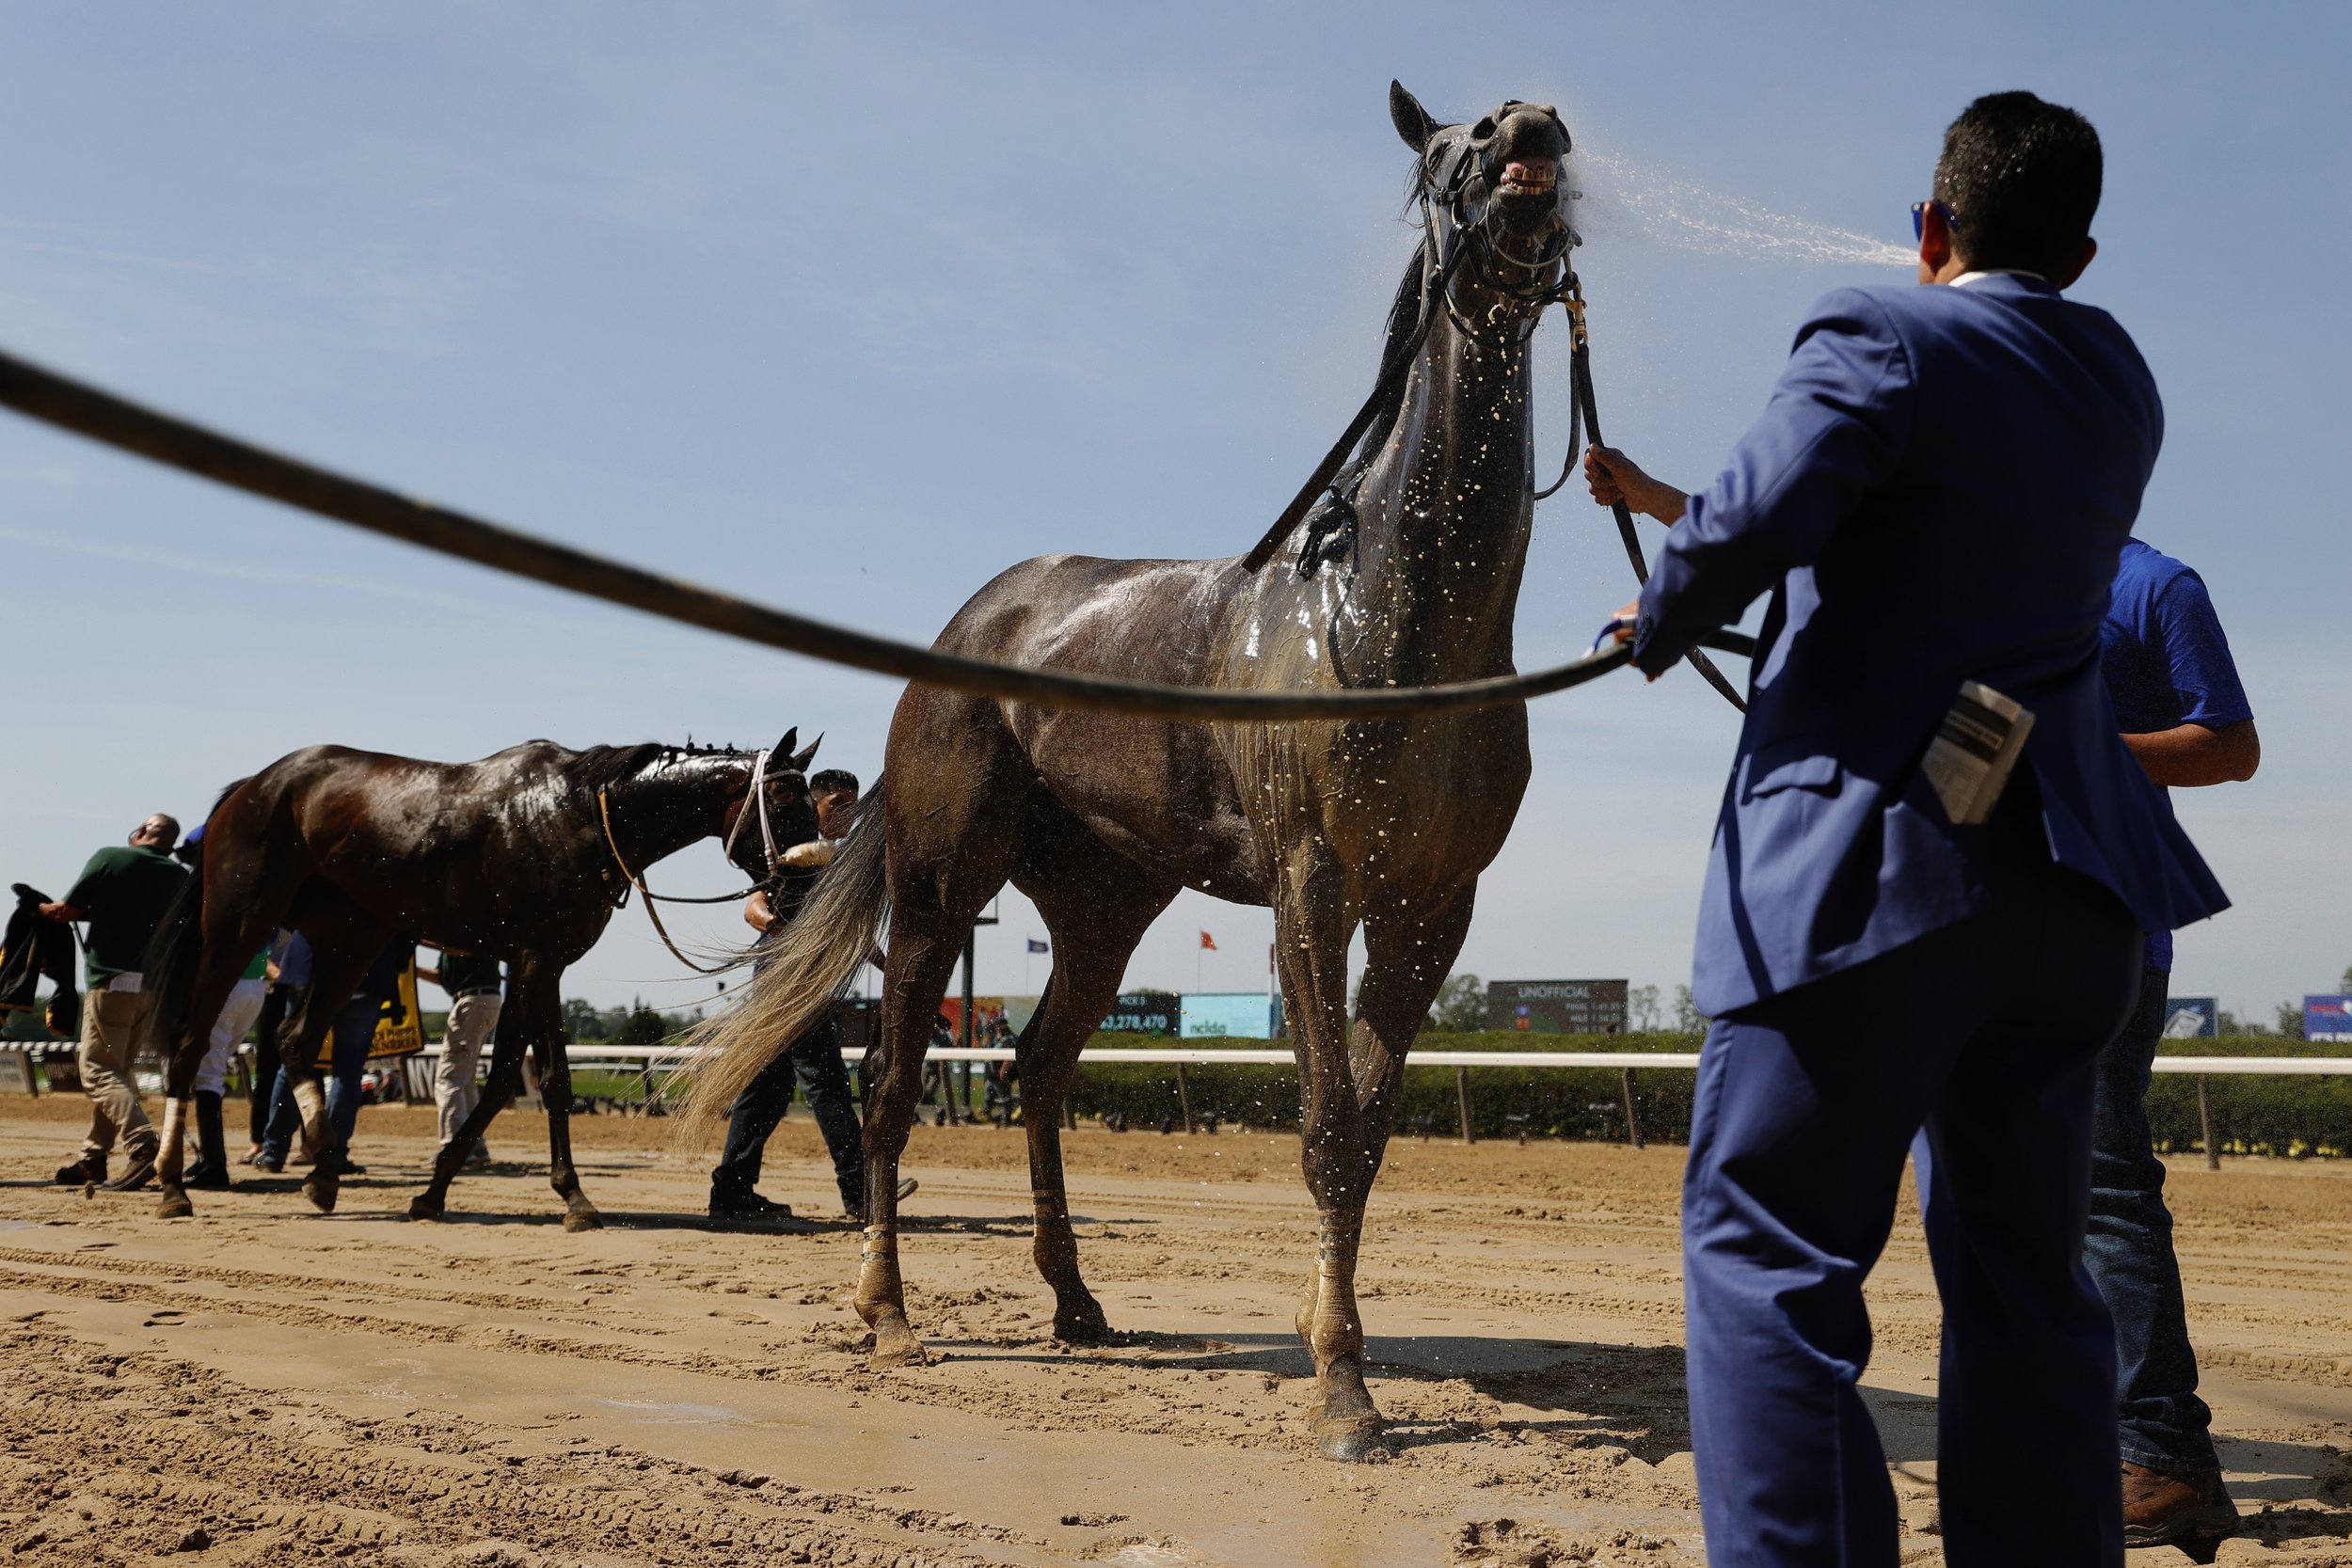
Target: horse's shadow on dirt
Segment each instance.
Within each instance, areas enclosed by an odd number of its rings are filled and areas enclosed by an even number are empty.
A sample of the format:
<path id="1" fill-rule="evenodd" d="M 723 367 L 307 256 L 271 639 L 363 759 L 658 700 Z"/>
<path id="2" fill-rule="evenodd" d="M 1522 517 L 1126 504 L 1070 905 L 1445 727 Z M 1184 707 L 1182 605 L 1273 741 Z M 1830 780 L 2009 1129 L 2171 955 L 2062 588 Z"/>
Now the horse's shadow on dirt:
<path id="1" fill-rule="evenodd" d="M 558 1201 L 526 1210 L 467 1205 L 464 1188 L 453 1189 L 446 1212 L 430 1222 L 412 1222 L 406 1211 L 407 1197 L 423 1189 L 423 1180 L 394 1177 L 346 1179 L 342 1185 L 342 1198 L 364 1197 L 366 1208 L 339 1200 L 337 1211 L 318 1214 L 305 1206 L 299 1216 L 362 1224 L 414 1223 L 537 1227 L 561 1227 L 566 1215 Z M 807 1235 L 859 1231 L 863 1222 L 837 1214 L 725 1219 L 686 1211 L 632 1211 L 598 1209 L 604 1228 L 622 1230 L 689 1231 L 716 1234 Z M 898 1225 L 901 1234 L 966 1235 L 1026 1243 L 1032 1232 L 1028 1218 L 998 1215 L 902 1214 Z M 239 1180 L 237 1189 L 260 1195 L 300 1196 L 300 1179 L 290 1175 Z M 1122 1227 L 1140 1227 L 1155 1223 L 1148 1220 L 1118 1221 Z M 507 1195 L 490 1193 L 495 1200 Z"/>
<path id="2" fill-rule="evenodd" d="M 1508 1419 L 1515 1429 L 1617 1444 L 1648 1463 L 1691 1448 L 1682 1352 L 1678 1347 L 1645 1348 L 1590 1343 L 1425 1335 L 1367 1338 L 1367 1374 L 1375 1383 L 1460 1384 L 1502 1404 L 1534 1408 L 1537 1418 Z M 1098 1365 L 1124 1366 L 1146 1377 L 1155 1369 L 1252 1373 L 1290 1380 L 1312 1378 L 1312 1361 L 1294 1335 L 1277 1332 L 1212 1337 L 1127 1330 L 1102 1345 L 1074 1352 Z M 1461 1420 L 1391 1413 L 1387 1440 L 1395 1449 L 1458 1443 L 1467 1438 Z M 933 1341 L 943 1349 L 973 1351 L 993 1359 L 1065 1363 L 1072 1353 L 1010 1346 L 1004 1340 Z"/>

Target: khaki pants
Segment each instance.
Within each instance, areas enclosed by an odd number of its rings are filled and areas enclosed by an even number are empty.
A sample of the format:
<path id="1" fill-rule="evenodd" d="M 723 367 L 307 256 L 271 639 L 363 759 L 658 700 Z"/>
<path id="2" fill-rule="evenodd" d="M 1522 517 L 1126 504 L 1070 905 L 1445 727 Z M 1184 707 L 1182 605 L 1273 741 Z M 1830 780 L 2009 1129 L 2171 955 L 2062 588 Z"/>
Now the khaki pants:
<path id="1" fill-rule="evenodd" d="M 494 991 L 462 996 L 453 1000 L 445 1029 L 445 1050 L 436 1071 L 435 1091 L 438 1111 L 440 1141 L 444 1146 L 453 1141 L 479 1101 L 479 1067 L 482 1048 L 494 1030 L 502 1007 L 502 997 Z"/>
<path id="2" fill-rule="evenodd" d="M 106 1157 L 119 1138 L 134 1163 L 154 1157 L 160 1138 L 143 1110 L 133 1076 L 133 1055 L 137 1031 L 146 1015 L 150 999 L 144 993 L 97 990 L 85 995 L 78 1061 L 83 1086 L 93 1104 L 92 1125 L 84 1146 L 84 1156 Z"/>
<path id="3" fill-rule="evenodd" d="M 265 980 L 258 978 L 239 979 L 224 1004 L 192 1085 L 196 1093 L 225 1093 L 228 1065 L 258 1017 L 265 995 Z"/>

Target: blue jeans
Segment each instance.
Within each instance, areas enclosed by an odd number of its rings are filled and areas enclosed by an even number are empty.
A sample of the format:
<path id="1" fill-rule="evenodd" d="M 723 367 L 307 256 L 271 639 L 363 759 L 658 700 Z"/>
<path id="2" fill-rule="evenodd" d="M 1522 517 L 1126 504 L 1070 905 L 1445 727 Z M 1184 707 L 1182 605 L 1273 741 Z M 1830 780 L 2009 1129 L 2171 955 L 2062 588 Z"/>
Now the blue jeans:
<path id="1" fill-rule="evenodd" d="M 380 998 L 356 998 L 338 1013 L 331 1030 L 332 1062 L 326 1098 L 327 1119 L 347 1160 L 361 1096 L 360 1083 L 381 1010 Z M 281 1068 L 277 1078 L 270 1115 L 262 1141 L 263 1158 L 267 1164 L 282 1165 L 301 1123 L 300 1110 L 294 1098 L 291 1079 Z"/>
<path id="2" fill-rule="evenodd" d="M 2085 1261 L 2115 1322 L 2119 1368 L 2121 1452 L 2125 1460 L 2170 1473 L 2210 1472 L 2220 1467 L 2210 1435 L 2211 1410 L 2196 1393 L 2198 1371 L 2187 1332 L 2180 1274 L 2172 1244 L 2172 1222 L 2162 1195 L 2166 1168 L 2154 1154 L 2145 1103 L 2166 1008 L 2169 975 L 2163 970 L 2146 967 L 2136 1010 L 2097 1061 L 2091 1204 Z"/>
<path id="3" fill-rule="evenodd" d="M 1946 1560 L 1955 1568 L 2121 1568 L 2123 1549 L 2114 1429 L 2114 1347 L 2106 1314 L 2080 1262 L 2088 1203 L 2093 1064 L 2129 1008 L 2139 955 L 2134 922 L 2104 888 L 2045 863 L 2023 869 L 1978 913 L 1867 961 L 1715 1020 L 1702 1052 L 1683 1200 L 1689 1395 L 1708 1560 L 1722 1568 L 1893 1568 L 1899 1559 L 1899 1517 L 1876 1426 L 1857 1389 L 1872 1347 L 1862 1287 L 1891 1229 L 1907 1147 L 1924 1130 L 1934 1173 L 1920 1172 L 1924 1219 L 1945 1314 L 1939 1406 L 1939 1486 Z"/>
<path id="4" fill-rule="evenodd" d="M 830 1152 L 845 1209 L 862 1214 L 864 1208 L 864 1174 L 861 1118 L 842 1055 L 838 1027 L 829 1016 L 771 1063 L 741 1093 L 733 1106 L 722 1159 L 711 1174 L 714 1199 L 739 1198 L 753 1192 L 760 1177 L 766 1142 L 789 1108 L 797 1078 Z"/>

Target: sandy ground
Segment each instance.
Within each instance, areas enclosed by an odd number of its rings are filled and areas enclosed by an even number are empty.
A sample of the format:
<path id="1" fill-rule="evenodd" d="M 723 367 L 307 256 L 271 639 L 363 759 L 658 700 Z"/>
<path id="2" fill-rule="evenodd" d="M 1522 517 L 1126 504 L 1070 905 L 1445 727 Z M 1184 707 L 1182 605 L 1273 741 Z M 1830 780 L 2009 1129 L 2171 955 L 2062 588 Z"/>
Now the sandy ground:
<path id="1" fill-rule="evenodd" d="M 1363 1271 L 1375 1395 L 1395 1425 L 1392 1463 L 1339 1468 L 1311 1457 L 1301 1418 L 1312 1381 L 1287 1323 L 1311 1262 L 1312 1226 L 1290 1137 L 1073 1133 L 1069 1164 L 1089 1276 L 1127 1341 L 1101 1352 L 1059 1349 L 1027 1253 L 1025 1160 L 1017 1132 L 921 1129 L 907 1167 L 923 1181 L 903 1226 L 914 1313 L 935 1364 L 869 1375 L 848 1299 L 858 1238 L 836 1222 L 727 1230 L 701 1220 L 705 1162 L 670 1149 L 662 1123 L 582 1120 L 583 1175 L 611 1228 L 569 1235 L 535 1163 L 460 1182 L 446 1225 L 399 1219 L 431 1152 L 425 1112 L 371 1108 L 339 1212 L 317 1216 L 283 1178 L 199 1196 L 196 1221 L 157 1221 L 153 1200 L 42 1185 L 78 1136 L 78 1101 L 9 1100 L 0 1102 L 0 1543 L 14 1564 L 381 1562 L 411 1567 L 676 1563 L 1279 1565 L 1685 1563 L 1703 1561 L 1682 1407 L 1675 1148 L 1400 1143 L 1375 1196 Z M 2239 1161 L 2218 1175 L 2181 1163 L 2173 1176 L 2192 1319 L 2248 1536 L 2224 1544 L 2222 1562 L 2352 1563 L 2352 1168 Z M 1931 1496 L 1936 1308 L 1915 1220 L 1907 1214 L 1871 1289 L 1881 1351 L 1867 1381 L 1905 1502 L 1905 1562 L 1940 1562 Z M 765 1190 L 817 1216 L 834 1209 L 804 1112 L 778 1132 Z M 535 1117 L 497 1127 L 501 1156 L 537 1155 Z"/>

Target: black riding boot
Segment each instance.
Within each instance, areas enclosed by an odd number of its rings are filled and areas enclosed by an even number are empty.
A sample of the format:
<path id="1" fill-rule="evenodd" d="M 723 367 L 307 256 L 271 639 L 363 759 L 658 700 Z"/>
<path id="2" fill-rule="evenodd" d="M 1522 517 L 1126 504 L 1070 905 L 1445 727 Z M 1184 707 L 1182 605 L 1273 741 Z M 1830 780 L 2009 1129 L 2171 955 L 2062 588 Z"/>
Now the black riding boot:
<path id="1" fill-rule="evenodd" d="M 201 1190 L 227 1190 L 230 1184 L 227 1160 L 223 1117 L 223 1097 L 219 1092 L 197 1090 L 194 1097 L 200 1156 L 196 1164 L 185 1173 L 184 1187 Z"/>

